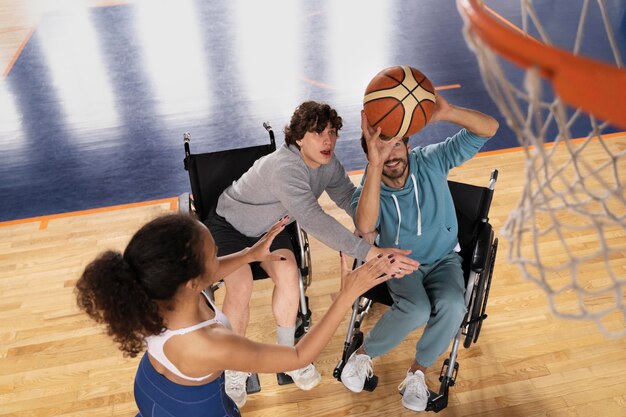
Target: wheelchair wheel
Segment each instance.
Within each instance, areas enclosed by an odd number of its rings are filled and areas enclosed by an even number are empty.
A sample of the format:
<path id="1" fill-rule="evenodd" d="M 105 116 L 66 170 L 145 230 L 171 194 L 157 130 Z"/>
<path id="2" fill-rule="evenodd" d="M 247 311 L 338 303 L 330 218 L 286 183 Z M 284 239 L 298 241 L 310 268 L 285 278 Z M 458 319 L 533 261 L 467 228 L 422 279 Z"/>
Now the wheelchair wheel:
<path id="1" fill-rule="evenodd" d="M 471 344 L 476 342 L 481 329 L 483 320 L 486 318 L 485 314 L 488 296 L 497 249 L 498 239 L 495 238 L 490 255 L 490 258 L 487 263 L 487 268 L 481 274 L 479 278 L 478 284 L 475 288 L 470 307 L 468 318 L 469 323 L 467 327 L 466 336 L 463 344 L 464 348 L 469 348 Z"/>
<path id="2" fill-rule="evenodd" d="M 312 324 L 312 318 L 311 311 L 309 308 L 309 300 L 308 296 L 305 296 L 305 300 L 307 309 L 307 313 L 305 316 L 299 309 L 296 322 L 295 338 L 296 342 L 300 340 L 309 330 Z"/>
<path id="3" fill-rule="evenodd" d="M 490 260 L 490 264 L 488 273 L 488 277 L 485 290 L 483 306 L 481 312 L 481 316 L 486 318 L 485 314 L 492 278 L 495 262 L 498 244 L 498 239 L 496 238 L 492 246 L 492 256 Z M 475 344 L 477 342 L 484 319 L 481 319 L 477 324 L 475 331 L 474 338 L 473 340 Z"/>
<path id="4" fill-rule="evenodd" d="M 474 292 L 472 295 L 472 301 L 469 307 L 471 309 L 468 313 L 468 323 L 463 344 L 464 348 L 469 348 L 474 341 L 474 337 L 479 319 L 479 315 L 482 308 L 482 299 L 485 277 L 484 273 L 480 275 L 478 285 L 474 288 Z"/>
<path id="5" fill-rule="evenodd" d="M 312 270 L 311 253 L 308 238 L 308 236 L 304 230 L 300 229 L 300 237 L 304 251 L 304 259 L 302 259 L 303 273 L 304 282 L 303 282 L 305 290 L 311 285 L 312 275 Z"/>

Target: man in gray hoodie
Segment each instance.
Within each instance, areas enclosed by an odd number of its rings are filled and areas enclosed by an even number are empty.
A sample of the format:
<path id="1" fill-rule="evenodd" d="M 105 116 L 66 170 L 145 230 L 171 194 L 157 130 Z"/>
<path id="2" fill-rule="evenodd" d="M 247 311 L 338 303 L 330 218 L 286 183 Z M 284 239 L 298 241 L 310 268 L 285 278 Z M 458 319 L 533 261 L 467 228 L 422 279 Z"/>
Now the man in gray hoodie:
<path id="1" fill-rule="evenodd" d="M 493 118 L 480 112 L 452 105 L 437 93 L 435 109 L 429 123 L 443 121 L 454 123 L 462 127 L 458 133 L 442 142 L 409 150 L 408 138 L 381 139 L 379 130 L 374 130 L 367 122 L 366 116 L 362 114 L 362 146 L 368 157 L 368 166 L 351 204 L 356 208 L 355 225 L 364 233 L 379 232 L 379 245 L 412 250 L 409 256 L 420 263 L 419 270 L 387 283 L 389 291 L 394 302 L 366 336 L 363 344 L 348 360 L 342 372 L 341 379 L 345 386 L 354 392 L 362 391 L 366 377 L 373 374 L 372 357 L 381 356 L 399 344 L 411 331 L 427 325 L 417 345 L 415 358 L 399 388 L 403 394 L 402 403 L 408 409 L 421 412 L 426 408 L 429 392 L 424 379 L 425 372 L 447 348 L 459 328 L 466 310 L 464 299 L 464 281 L 457 237 L 458 228 L 454 205 L 447 183 L 448 172 L 474 156 L 488 139 L 497 133 L 498 122 Z"/>
<path id="2" fill-rule="evenodd" d="M 223 256 L 251 246 L 280 218 L 287 216 L 297 221 L 304 230 L 332 248 L 350 256 L 365 260 L 382 255 L 395 257 L 394 269 L 387 272 L 399 276 L 418 268 L 418 262 L 405 256 L 411 251 L 396 249 L 382 249 L 371 245 L 347 229 L 321 208 L 318 199 L 325 190 L 335 203 L 353 217 L 352 198 L 356 188 L 335 156 L 334 150 L 342 124 L 342 118 L 327 104 L 308 101 L 297 107 L 285 131 L 285 144 L 274 152 L 258 160 L 244 175 L 225 190 L 219 198 L 215 214 L 209 217 L 207 224 L 219 248 L 218 256 Z M 277 340 L 279 344 L 293 345 L 299 298 L 299 288 L 297 266 L 289 237 L 285 231 L 274 239 L 271 250 L 283 258 L 284 262 L 265 262 L 261 265 L 275 283 L 272 302 L 274 315 L 277 325 Z M 251 268 L 247 265 L 224 278 L 226 293 L 222 309 L 230 320 L 233 330 L 240 334 L 245 334 L 249 318 L 249 302 L 253 286 Z M 226 371 L 226 391 L 240 408 L 246 401 L 245 383 L 248 373 Z M 310 390 L 320 382 L 321 376 L 311 363 L 310 366 L 288 373 L 300 389 Z"/>

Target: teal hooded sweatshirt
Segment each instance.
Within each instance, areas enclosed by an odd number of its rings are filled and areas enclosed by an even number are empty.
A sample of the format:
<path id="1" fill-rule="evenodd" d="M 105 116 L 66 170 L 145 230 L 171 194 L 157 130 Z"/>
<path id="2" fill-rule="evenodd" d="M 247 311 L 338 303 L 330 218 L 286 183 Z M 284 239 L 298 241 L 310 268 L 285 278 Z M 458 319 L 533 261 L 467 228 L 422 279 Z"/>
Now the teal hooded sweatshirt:
<path id="1" fill-rule="evenodd" d="M 488 139 L 480 137 L 463 128 L 458 133 L 442 142 L 424 147 L 417 147 L 410 151 L 408 156 L 409 174 L 403 187 L 399 189 L 388 187 L 381 182 L 381 198 L 377 230 L 379 235 L 377 244 L 381 247 L 393 247 L 412 250 L 410 257 L 425 265 L 431 264 L 454 250 L 459 251 L 457 235 L 458 231 L 457 220 L 453 202 L 447 183 L 448 171 L 472 158 Z M 367 168 L 360 184 L 353 197 L 352 204 L 355 211 L 367 173 Z"/>

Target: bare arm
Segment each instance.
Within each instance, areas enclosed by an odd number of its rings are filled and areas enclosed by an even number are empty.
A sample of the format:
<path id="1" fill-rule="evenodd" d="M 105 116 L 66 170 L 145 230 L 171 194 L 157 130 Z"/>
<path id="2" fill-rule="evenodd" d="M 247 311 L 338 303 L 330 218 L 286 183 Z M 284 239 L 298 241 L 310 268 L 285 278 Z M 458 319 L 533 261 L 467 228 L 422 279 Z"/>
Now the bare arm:
<path id="1" fill-rule="evenodd" d="M 342 288 L 338 295 L 320 321 L 314 325 L 295 347 L 282 346 L 274 344 L 257 343 L 223 328 L 211 330 L 211 338 L 205 338 L 206 342 L 193 351 L 198 354 L 195 358 L 197 364 L 196 369 L 199 374 L 227 369 L 251 372 L 274 372 L 287 371 L 300 368 L 312 362 L 326 346 L 347 312 L 357 297 L 370 288 L 391 278 L 390 276 L 380 277 L 391 261 L 390 257 L 380 256 L 350 272 L 345 255 L 342 259 Z"/>
<path id="2" fill-rule="evenodd" d="M 436 93 L 436 103 L 435 108 L 429 123 L 441 121 L 445 121 L 453 123 L 465 128 L 475 134 L 482 137 L 488 138 L 494 136 L 498 130 L 499 124 L 494 118 L 478 111 L 457 106 L 451 104 L 442 96 Z"/>
<path id="3" fill-rule="evenodd" d="M 380 138 L 380 128 L 374 129 L 369 125 L 366 115 L 362 110 L 361 119 L 363 134 L 367 143 L 368 153 L 368 169 L 362 188 L 355 215 L 355 224 L 359 233 L 375 237 L 376 228 L 380 207 L 380 193 L 383 165 L 395 146 L 404 146 L 401 137 L 384 140 Z M 407 256 L 412 251 L 393 248 L 380 248 L 373 245 L 368 252 L 365 260 L 370 260 L 382 254 L 386 256 L 393 255 L 395 262 L 393 272 L 398 278 L 410 273 L 419 268 L 419 263 Z"/>
<path id="4" fill-rule="evenodd" d="M 380 138 L 380 128 L 374 130 L 369 124 L 365 114 L 362 110 L 361 115 L 361 127 L 367 144 L 368 152 L 368 165 L 367 174 L 364 181 L 361 192 L 355 215 L 355 224 L 358 230 L 364 233 L 371 233 L 375 231 L 380 209 L 380 187 L 384 162 L 387 159 L 396 143 L 401 142 L 402 138 L 394 138 L 390 140 L 384 141 Z"/>

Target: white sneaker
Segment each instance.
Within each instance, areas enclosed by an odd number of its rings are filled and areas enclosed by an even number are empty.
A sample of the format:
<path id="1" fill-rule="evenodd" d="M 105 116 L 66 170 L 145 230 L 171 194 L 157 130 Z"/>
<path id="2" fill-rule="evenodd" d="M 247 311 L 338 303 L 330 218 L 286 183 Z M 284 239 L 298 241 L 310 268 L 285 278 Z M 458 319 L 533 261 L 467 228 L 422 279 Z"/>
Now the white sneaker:
<path id="1" fill-rule="evenodd" d="M 371 357 L 365 354 L 358 354 L 356 350 L 350 357 L 344 367 L 341 374 L 341 381 L 350 391 L 357 393 L 362 392 L 366 378 L 373 376 L 373 366 Z"/>
<path id="2" fill-rule="evenodd" d="M 292 371 L 285 373 L 292 378 L 296 386 L 302 390 L 309 390 L 313 388 L 319 384 L 321 380 L 321 376 L 313 364 L 310 364 L 305 367 Z"/>
<path id="3" fill-rule="evenodd" d="M 405 378 L 398 387 L 399 391 L 403 396 L 402 401 L 402 405 L 407 408 L 414 411 L 424 411 L 427 405 L 429 396 L 429 390 L 425 382 L 424 373 L 418 369 L 414 374 L 409 371 L 408 370 Z"/>
<path id="4" fill-rule="evenodd" d="M 234 401 L 238 408 L 242 408 L 245 404 L 247 399 L 247 395 L 246 386 L 247 378 L 252 374 L 245 372 L 227 370 L 225 372 L 225 390 L 228 396 Z"/>

